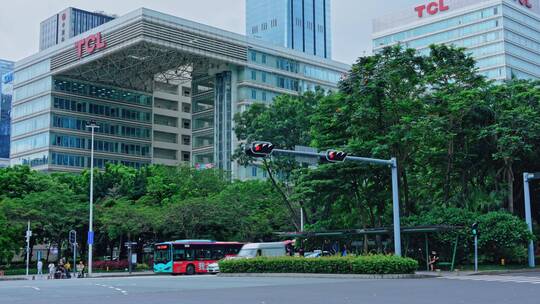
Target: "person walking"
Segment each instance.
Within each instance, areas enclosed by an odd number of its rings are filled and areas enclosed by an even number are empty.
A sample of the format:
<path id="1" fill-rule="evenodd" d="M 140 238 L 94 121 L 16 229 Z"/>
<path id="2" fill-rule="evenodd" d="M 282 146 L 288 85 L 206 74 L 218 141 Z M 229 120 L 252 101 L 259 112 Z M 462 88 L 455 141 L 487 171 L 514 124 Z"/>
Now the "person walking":
<path id="1" fill-rule="evenodd" d="M 42 259 L 38 260 L 37 265 L 37 275 L 43 275 L 43 262 L 40 260 Z"/>
<path id="2" fill-rule="evenodd" d="M 56 268 L 53 262 L 51 262 L 48 266 L 49 274 L 48 279 L 54 279 L 55 269 L 56 271 L 55 267 Z"/>

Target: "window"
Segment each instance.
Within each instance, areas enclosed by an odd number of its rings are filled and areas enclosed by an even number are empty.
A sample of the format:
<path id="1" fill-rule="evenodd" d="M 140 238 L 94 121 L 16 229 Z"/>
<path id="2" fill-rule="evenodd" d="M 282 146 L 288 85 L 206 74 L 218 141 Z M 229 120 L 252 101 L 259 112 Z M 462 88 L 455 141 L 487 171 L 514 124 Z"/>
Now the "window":
<path id="1" fill-rule="evenodd" d="M 182 125 L 184 129 L 191 129 L 191 121 L 187 119 L 182 119 Z"/>
<path id="2" fill-rule="evenodd" d="M 251 78 L 252 80 L 256 80 L 256 71 L 252 70 L 251 73 Z"/>
<path id="3" fill-rule="evenodd" d="M 251 98 L 253 99 L 257 99 L 257 91 L 254 89 L 252 89 L 251 92 Z"/>
<path id="4" fill-rule="evenodd" d="M 250 51 L 251 59 L 252 61 L 256 62 L 257 60 L 257 56 L 256 52 L 252 51 Z"/>
<path id="5" fill-rule="evenodd" d="M 261 79 L 262 77 L 262 82 L 266 82 L 267 81 L 267 77 L 266 72 L 262 72 L 262 76 Z"/>
<path id="6" fill-rule="evenodd" d="M 264 54 L 262 54 L 262 63 L 265 64 L 266 64 L 266 55 Z"/>
<path id="7" fill-rule="evenodd" d="M 182 111 L 185 113 L 191 113 L 191 104 L 187 103 L 182 103 Z"/>
<path id="8" fill-rule="evenodd" d="M 257 167 L 253 166 L 252 167 L 252 177 L 256 177 L 257 175 Z"/>
<path id="9" fill-rule="evenodd" d="M 267 94 L 264 90 L 262 93 L 262 100 L 265 101 L 267 100 Z"/>
<path id="10" fill-rule="evenodd" d="M 191 137 L 188 135 L 182 135 L 182 143 L 185 145 L 191 145 Z"/>
<path id="11" fill-rule="evenodd" d="M 186 87 L 182 87 L 182 95 L 186 97 L 192 96 L 191 95 L 191 89 Z"/>
<path id="12" fill-rule="evenodd" d="M 182 151 L 182 161 L 189 162 L 190 160 L 190 152 Z"/>

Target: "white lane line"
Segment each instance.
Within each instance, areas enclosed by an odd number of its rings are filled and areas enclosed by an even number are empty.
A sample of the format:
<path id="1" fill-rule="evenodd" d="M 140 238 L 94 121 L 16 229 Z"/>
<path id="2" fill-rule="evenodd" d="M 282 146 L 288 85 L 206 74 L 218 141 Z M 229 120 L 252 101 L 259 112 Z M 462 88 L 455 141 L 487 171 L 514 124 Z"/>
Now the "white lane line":
<path id="1" fill-rule="evenodd" d="M 23 286 L 21 287 L 27 288 L 31 288 L 37 291 L 40 291 L 40 288 L 33 286 Z"/>
<path id="2" fill-rule="evenodd" d="M 124 295 L 127 295 L 127 291 L 123 290 L 123 289 L 108 285 L 104 284 L 99 284 L 97 283 L 94 285 L 106 288 L 113 289 L 120 292 Z"/>
<path id="3" fill-rule="evenodd" d="M 530 277 L 512 276 L 504 277 L 488 276 L 485 276 L 481 277 L 445 277 L 442 279 L 459 280 L 477 281 L 494 282 L 502 282 L 517 283 L 540 284 L 540 277 Z"/>

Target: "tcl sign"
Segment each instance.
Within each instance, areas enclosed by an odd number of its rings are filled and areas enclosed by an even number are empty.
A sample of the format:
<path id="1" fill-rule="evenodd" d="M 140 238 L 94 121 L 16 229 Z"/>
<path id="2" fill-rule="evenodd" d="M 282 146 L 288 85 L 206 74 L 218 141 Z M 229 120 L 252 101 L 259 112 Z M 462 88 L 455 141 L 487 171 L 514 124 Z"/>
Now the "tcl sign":
<path id="1" fill-rule="evenodd" d="M 532 5 L 530 0 L 514 0 L 514 2 L 517 2 L 523 6 L 524 6 L 528 8 L 532 8 Z"/>
<path id="2" fill-rule="evenodd" d="M 105 41 L 102 40 L 101 33 L 99 32 L 100 33 L 92 34 L 85 38 L 80 40 L 75 43 L 75 47 L 77 51 L 78 58 L 82 57 L 83 50 L 87 50 L 86 51 L 87 54 L 91 54 L 97 50 L 101 49 L 106 47 Z"/>
<path id="3" fill-rule="evenodd" d="M 431 2 L 426 5 L 421 5 L 414 8 L 414 9 L 417 13 L 419 18 L 421 18 L 424 16 L 424 12 L 426 12 L 430 15 L 434 15 L 440 12 L 449 10 L 449 6 L 445 4 L 445 0 L 439 0 L 437 1 Z"/>

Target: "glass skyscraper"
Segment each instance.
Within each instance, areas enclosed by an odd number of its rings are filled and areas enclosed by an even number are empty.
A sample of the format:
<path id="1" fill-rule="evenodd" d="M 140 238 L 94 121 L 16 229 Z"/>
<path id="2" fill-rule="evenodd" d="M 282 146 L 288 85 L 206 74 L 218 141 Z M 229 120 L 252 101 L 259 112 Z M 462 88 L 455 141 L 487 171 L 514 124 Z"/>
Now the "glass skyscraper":
<path id="1" fill-rule="evenodd" d="M 308 54 L 330 59 L 331 57 L 331 45 L 330 0 L 246 0 L 246 36 L 255 38 L 270 42 L 279 46 L 286 47 L 303 52 Z"/>
<path id="2" fill-rule="evenodd" d="M 511 0 L 439 0 L 423 3 L 402 12 L 374 20 L 373 48 L 375 53 L 388 45 L 401 44 L 406 47 L 418 49 L 422 54 L 429 54 L 429 44 L 449 44 L 459 47 L 464 47 L 476 60 L 479 73 L 491 79 L 500 80 L 515 78 L 534 79 L 540 78 L 540 0 L 519 1 Z"/>
<path id="3" fill-rule="evenodd" d="M 12 92 L 13 88 L 12 85 L 13 79 L 12 75 L 13 66 L 14 66 L 13 62 L 4 60 L 0 60 L 0 158 L 9 159 L 10 139 L 10 117 L 12 96 Z"/>
<path id="4" fill-rule="evenodd" d="M 43 50 L 60 43 L 70 38 L 94 28 L 115 18 L 115 16 L 111 16 L 98 12 L 90 12 L 70 7 L 41 22 L 40 27 L 40 50 Z"/>

